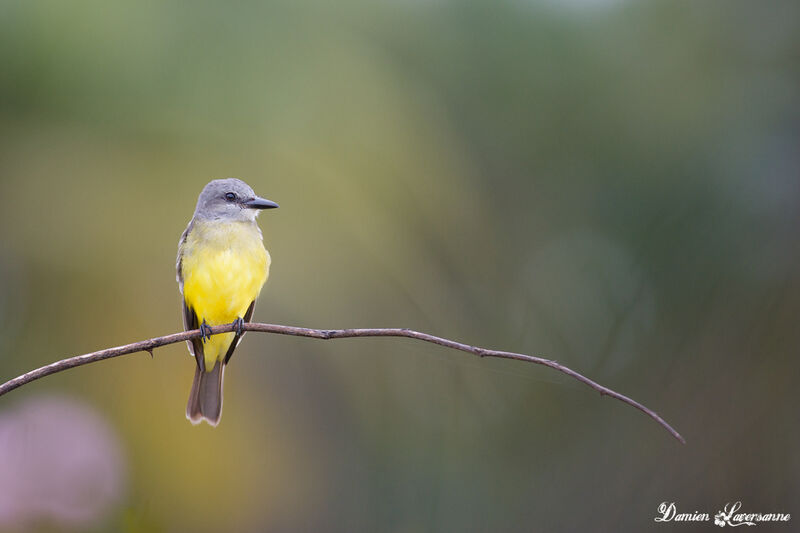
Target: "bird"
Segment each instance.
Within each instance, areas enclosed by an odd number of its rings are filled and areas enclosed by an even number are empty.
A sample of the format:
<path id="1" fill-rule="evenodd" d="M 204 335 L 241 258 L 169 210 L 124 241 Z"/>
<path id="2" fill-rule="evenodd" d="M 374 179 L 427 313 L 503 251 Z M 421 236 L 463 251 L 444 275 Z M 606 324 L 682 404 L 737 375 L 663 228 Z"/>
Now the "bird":
<path id="1" fill-rule="evenodd" d="M 243 324 L 251 320 L 256 301 L 269 275 L 271 257 L 264 245 L 261 231 L 256 219 L 261 210 L 277 208 L 277 203 L 257 196 L 248 184 L 237 178 L 213 179 L 203 189 L 199 196 L 194 213 L 179 241 L 177 261 L 177 280 L 183 303 L 183 322 L 185 331 L 201 329 L 201 337 L 188 340 L 189 352 L 196 360 L 196 367 L 185 415 L 194 426 L 204 421 L 215 427 L 219 423 L 222 411 L 224 371 L 244 333 Z M 210 326 L 234 324 L 234 332 L 211 335 Z"/>

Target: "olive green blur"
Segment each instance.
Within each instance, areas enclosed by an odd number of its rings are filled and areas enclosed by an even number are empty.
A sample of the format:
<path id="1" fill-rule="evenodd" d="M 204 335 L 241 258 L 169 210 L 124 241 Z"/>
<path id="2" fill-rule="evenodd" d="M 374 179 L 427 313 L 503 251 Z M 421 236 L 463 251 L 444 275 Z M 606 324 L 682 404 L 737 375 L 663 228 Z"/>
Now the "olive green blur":
<path id="1" fill-rule="evenodd" d="M 799 512 L 800 240 L 800 6 L 797 2 L 576 0 L 475 2 L 409 0 L 216 3 L 4 1 L 0 13 L 0 381 L 57 359 L 182 330 L 174 274 L 175 248 L 203 185 L 213 178 L 239 177 L 282 208 L 259 219 L 273 263 L 254 320 L 319 328 L 407 327 L 477 345 L 550 357 L 653 408 L 685 436 L 685 447 L 643 414 L 550 370 L 517 362 L 482 359 L 405 339 L 312 340 L 250 333 L 227 373 L 225 416 L 217 429 L 188 425 L 183 410 L 195 363 L 181 344 L 70 370 L 0 397 L 0 417 L 41 396 L 68 398 L 99 416 L 118 439 L 125 477 L 122 495 L 92 523 L 92 531 L 370 531 L 393 532 L 646 531 L 662 501 L 675 501 L 680 511 L 716 513 L 728 502 L 743 501 L 743 512 Z M 35 531 L 60 531 L 66 525 L 46 520 L 25 525 Z"/>

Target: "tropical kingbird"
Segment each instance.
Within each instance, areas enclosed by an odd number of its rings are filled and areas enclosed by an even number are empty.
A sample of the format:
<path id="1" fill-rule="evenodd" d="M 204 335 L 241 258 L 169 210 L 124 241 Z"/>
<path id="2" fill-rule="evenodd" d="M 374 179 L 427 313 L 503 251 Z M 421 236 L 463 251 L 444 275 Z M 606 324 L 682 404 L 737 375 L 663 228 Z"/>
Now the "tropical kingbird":
<path id="1" fill-rule="evenodd" d="M 186 411 L 187 418 L 195 425 L 204 419 L 213 426 L 217 425 L 221 417 L 223 376 L 225 367 L 244 333 L 241 325 L 251 320 L 256 300 L 269 274 L 270 256 L 262 243 L 262 235 L 256 220 L 259 210 L 279 207 L 276 203 L 256 196 L 252 188 L 238 178 L 211 180 L 200 193 L 194 214 L 179 242 L 177 265 L 177 279 L 183 299 L 184 330 L 200 329 L 203 336 L 188 341 L 189 351 L 195 357 L 197 365 Z M 211 336 L 209 326 L 226 324 L 235 323 L 237 327 L 234 332 Z"/>

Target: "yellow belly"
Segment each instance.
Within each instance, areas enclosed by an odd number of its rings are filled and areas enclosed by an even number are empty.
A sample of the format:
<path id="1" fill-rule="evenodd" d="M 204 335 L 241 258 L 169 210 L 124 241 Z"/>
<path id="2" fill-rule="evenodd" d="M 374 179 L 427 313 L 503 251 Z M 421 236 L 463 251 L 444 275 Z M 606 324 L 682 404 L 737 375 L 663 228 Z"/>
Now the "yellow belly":
<path id="1" fill-rule="evenodd" d="M 195 311 L 199 324 L 204 321 L 210 325 L 228 324 L 245 315 L 249 306 L 257 297 L 268 276 L 270 257 L 263 245 L 260 232 L 255 224 L 241 223 L 204 222 L 197 223 L 186 239 L 182 255 L 183 293 L 187 305 Z M 234 337 L 233 332 L 213 336 L 204 343 L 204 356 L 206 369 L 213 369 L 215 361 L 223 359 Z"/>

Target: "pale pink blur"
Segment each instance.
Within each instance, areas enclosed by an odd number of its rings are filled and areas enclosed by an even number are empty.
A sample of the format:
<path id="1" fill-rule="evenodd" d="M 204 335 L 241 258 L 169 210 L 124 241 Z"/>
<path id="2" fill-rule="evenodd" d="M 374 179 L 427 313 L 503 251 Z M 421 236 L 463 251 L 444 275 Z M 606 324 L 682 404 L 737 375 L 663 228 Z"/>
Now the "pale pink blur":
<path id="1" fill-rule="evenodd" d="M 25 528 L 43 524 L 80 529 L 96 524 L 107 516 L 120 501 L 126 484 L 125 463 L 119 439 L 107 422 L 91 406 L 67 398 L 50 396 L 33 398 L 0 411 L 0 530 L 8 527 Z"/>

